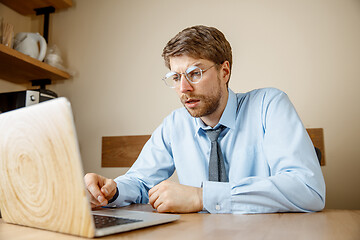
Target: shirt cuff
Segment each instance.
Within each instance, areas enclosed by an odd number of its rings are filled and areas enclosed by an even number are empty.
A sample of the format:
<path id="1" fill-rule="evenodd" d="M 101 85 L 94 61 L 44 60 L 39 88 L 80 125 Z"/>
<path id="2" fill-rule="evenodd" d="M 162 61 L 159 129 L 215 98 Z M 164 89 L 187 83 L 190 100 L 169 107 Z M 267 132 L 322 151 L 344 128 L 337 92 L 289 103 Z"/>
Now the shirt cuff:
<path id="1" fill-rule="evenodd" d="M 116 192 L 112 199 L 109 200 L 108 203 L 109 204 L 113 202 L 118 198 L 119 194 L 119 191 L 117 186 L 116 188 Z"/>
<path id="2" fill-rule="evenodd" d="M 211 213 L 231 213 L 231 191 L 230 184 L 227 182 L 218 182 L 207 181 L 203 182 L 203 205 L 204 209 Z"/>

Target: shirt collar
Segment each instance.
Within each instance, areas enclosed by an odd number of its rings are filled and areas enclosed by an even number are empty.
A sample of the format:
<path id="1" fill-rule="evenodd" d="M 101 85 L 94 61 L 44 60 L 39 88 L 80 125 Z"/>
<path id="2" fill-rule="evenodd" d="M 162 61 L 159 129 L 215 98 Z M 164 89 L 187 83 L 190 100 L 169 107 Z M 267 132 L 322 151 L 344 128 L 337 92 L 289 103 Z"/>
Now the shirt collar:
<path id="1" fill-rule="evenodd" d="M 237 106 L 237 98 L 235 93 L 229 88 L 228 89 L 229 94 L 228 96 L 228 100 L 224 111 L 221 117 L 219 123 L 214 127 L 216 128 L 222 125 L 226 127 L 231 129 L 235 129 L 236 112 Z M 193 118 L 195 119 L 196 129 L 195 136 L 199 133 L 200 129 L 207 130 L 207 129 L 211 129 L 211 127 L 205 125 L 201 119 L 199 118 Z"/>

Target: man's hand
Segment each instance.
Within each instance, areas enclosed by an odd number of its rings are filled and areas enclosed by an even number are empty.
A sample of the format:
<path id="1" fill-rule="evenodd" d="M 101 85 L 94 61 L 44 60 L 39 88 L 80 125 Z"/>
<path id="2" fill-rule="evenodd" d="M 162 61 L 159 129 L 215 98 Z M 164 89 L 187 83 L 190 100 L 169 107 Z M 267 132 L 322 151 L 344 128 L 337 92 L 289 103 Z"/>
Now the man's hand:
<path id="1" fill-rule="evenodd" d="M 92 209 L 93 208 L 100 206 L 104 206 L 108 204 L 108 200 L 109 200 L 115 195 L 116 191 L 116 183 L 111 179 L 106 178 L 102 176 L 98 175 L 94 173 L 89 173 L 85 175 L 84 180 L 88 191 L 90 196 L 90 201 Z"/>
<path id="2" fill-rule="evenodd" d="M 181 213 L 198 212 L 203 209 L 202 194 L 202 189 L 179 184 L 168 180 L 166 180 L 149 190 L 149 201 L 152 206 L 159 212 L 172 212 Z"/>

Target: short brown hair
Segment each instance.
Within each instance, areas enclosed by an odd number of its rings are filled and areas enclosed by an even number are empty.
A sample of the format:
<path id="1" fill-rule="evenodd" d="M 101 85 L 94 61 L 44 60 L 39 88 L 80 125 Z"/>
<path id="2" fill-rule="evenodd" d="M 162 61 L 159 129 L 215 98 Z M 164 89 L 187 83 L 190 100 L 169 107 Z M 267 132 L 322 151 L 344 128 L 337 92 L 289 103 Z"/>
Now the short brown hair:
<path id="1" fill-rule="evenodd" d="M 232 52 L 231 47 L 229 43 L 226 39 L 223 33 L 214 27 L 210 27 L 199 25 L 191 27 L 185 29 L 180 32 L 167 43 L 163 50 L 162 56 L 165 60 L 165 64 L 170 70 L 170 57 L 173 57 L 183 55 L 187 55 L 194 58 L 200 58 L 212 61 L 217 64 L 221 64 L 228 60 L 230 67 L 230 71 L 232 66 Z"/>

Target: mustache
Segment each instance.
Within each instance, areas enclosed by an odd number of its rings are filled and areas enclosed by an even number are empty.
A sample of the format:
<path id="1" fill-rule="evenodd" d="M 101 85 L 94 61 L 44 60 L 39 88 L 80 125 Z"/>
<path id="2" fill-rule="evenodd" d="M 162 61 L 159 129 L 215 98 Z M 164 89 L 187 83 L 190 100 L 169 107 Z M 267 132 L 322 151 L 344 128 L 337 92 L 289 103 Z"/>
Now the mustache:
<path id="1" fill-rule="evenodd" d="M 180 98 L 182 102 L 186 102 L 189 99 L 195 99 L 200 100 L 205 99 L 205 96 L 203 95 L 186 94 L 185 94 L 182 94 Z"/>

